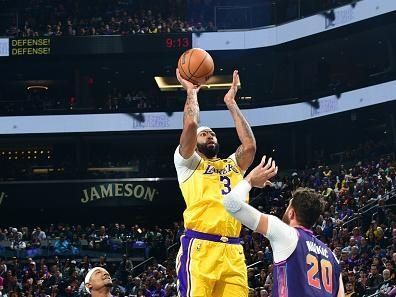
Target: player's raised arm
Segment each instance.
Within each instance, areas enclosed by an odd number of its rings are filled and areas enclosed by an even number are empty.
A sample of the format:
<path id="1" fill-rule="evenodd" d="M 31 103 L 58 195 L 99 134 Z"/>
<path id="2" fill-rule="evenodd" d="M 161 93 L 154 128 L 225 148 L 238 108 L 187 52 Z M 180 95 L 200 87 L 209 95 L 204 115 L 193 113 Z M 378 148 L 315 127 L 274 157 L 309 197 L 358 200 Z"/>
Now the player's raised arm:
<path id="1" fill-rule="evenodd" d="M 249 124 L 243 115 L 236 102 L 235 97 L 237 93 L 237 87 L 239 80 L 238 70 L 235 70 L 233 74 L 233 81 L 230 90 L 225 94 L 224 101 L 232 116 L 235 123 L 236 128 L 238 136 L 242 144 L 237 148 L 236 153 L 236 160 L 239 166 L 242 170 L 246 171 L 251 164 L 253 162 L 256 150 L 256 143 L 254 135 L 251 129 Z"/>
<path id="2" fill-rule="evenodd" d="M 187 96 L 186 101 L 184 108 L 183 123 L 183 130 L 180 139 L 180 146 L 179 150 L 180 154 L 183 158 L 187 159 L 191 157 L 196 147 L 197 139 L 197 131 L 199 120 L 199 107 L 197 95 L 200 87 L 195 85 L 181 77 L 178 69 L 176 69 L 176 75 L 178 80 L 182 85 L 187 92 Z"/>

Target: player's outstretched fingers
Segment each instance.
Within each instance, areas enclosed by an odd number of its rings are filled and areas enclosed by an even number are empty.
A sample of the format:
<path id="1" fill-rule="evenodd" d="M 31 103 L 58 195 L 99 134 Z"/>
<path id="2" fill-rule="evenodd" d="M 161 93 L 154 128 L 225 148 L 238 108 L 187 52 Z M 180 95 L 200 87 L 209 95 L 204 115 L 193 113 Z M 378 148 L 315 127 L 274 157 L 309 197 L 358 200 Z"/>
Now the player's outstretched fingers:
<path id="1" fill-rule="evenodd" d="M 275 161 L 275 159 L 272 163 L 271 170 L 274 171 L 276 166 Z"/>
<path id="2" fill-rule="evenodd" d="M 266 155 L 264 155 L 261 160 L 259 165 L 257 166 L 262 167 L 265 165 Z"/>
<path id="3" fill-rule="evenodd" d="M 269 174 L 268 173 L 268 177 L 269 179 L 273 177 L 277 174 L 278 167 L 276 165 L 275 167 L 271 167 L 271 170 Z"/>
<path id="4" fill-rule="evenodd" d="M 275 160 L 271 162 L 271 167 L 266 170 L 265 170 L 264 174 L 266 175 L 267 179 L 268 180 L 275 176 L 277 172 L 277 167 L 275 161 Z"/>
<path id="5" fill-rule="evenodd" d="M 272 158 L 271 156 L 268 160 L 267 164 L 264 166 L 265 171 L 266 170 L 270 168 L 272 160 Z"/>

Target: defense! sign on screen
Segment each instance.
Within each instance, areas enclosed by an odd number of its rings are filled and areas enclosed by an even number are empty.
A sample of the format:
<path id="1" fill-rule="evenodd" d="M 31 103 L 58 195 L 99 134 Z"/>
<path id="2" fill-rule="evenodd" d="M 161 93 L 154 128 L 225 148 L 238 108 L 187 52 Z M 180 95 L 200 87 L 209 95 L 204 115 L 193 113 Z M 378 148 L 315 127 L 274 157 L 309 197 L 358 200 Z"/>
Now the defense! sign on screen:
<path id="1" fill-rule="evenodd" d="M 51 38 L 24 38 L 22 39 L 11 39 L 11 56 L 32 56 L 51 55 Z"/>

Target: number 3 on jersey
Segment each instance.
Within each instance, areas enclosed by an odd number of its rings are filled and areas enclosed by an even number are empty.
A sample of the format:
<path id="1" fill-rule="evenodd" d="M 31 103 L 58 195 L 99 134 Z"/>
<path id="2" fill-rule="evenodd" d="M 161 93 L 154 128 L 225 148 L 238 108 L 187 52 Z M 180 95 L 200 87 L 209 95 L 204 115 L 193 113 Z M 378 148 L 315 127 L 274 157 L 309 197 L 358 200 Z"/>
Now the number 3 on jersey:
<path id="1" fill-rule="evenodd" d="M 226 176 L 222 176 L 221 174 L 220 178 L 220 182 L 224 184 L 224 188 L 221 190 L 221 194 L 224 195 L 228 194 L 231 190 L 231 183 L 230 179 Z"/>
<path id="2" fill-rule="evenodd" d="M 322 289 L 321 283 L 318 274 L 319 269 L 321 269 L 321 278 L 323 286 L 326 292 L 331 294 L 333 291 L 332 276 L 333 272 L 333 268 L 331 262 L 325 259 L 321 259 L 319 263 L 317 258 L 311 254 L 308 254 L 306 258 L 306 262 L 308 265 L 312 265 L 307 272 L 308 284 L 319 289 Z"/>

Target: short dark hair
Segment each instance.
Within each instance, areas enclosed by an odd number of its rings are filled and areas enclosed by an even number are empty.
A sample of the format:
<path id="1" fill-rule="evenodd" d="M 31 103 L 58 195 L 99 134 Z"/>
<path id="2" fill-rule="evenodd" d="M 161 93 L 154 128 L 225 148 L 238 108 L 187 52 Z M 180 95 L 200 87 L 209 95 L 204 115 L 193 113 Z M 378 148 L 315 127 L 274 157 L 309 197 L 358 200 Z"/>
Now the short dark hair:
<path id="1" fill-rule="evenodd" d="M 312 189 L 308 188 L 304 188 L 300 187 L 295 190 L 293 194 L 293 198 L 291 201 L 291 205 L 295 211 L 298 222 L 303 226 L 307 228 L 311 228 L 315 223 L 318 219 L 323 209 L 323 197 Z"/>

